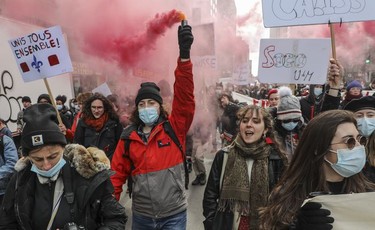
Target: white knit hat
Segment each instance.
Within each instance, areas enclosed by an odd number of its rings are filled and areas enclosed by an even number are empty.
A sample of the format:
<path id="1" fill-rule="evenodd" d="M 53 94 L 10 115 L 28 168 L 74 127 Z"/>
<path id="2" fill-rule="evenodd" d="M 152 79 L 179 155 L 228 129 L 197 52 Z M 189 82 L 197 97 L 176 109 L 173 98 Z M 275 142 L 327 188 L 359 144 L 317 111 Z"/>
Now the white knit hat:
<path id="1" fill-rule="evenodd" d="M 292 96 L 292 92 L 290 88 L 285 86 L 283 86 L 279 88 L 279 92 L 280 100 L 277 109 L 277 119 L 280 120 L 286 120 L 290 119 L 301 118 L 302 116 L 300 102 L 298 98 L 293 95 Z"/>

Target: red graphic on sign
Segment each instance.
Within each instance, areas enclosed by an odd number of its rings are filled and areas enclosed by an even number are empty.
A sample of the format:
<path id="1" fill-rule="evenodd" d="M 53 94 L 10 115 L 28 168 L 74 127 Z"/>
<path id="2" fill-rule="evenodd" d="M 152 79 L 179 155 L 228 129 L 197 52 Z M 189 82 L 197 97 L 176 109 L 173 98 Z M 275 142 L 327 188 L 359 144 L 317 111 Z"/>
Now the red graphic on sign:
<path id="1" fill-rule="evenodd" d="M 23 72 L 26 73 L 24 72 L 29 72 L 30 70 L 26 62 L 24 62 L 20 64 L 20 66 Z"/>
<path id="2" fill-rule="evenodd" d="M 48 59 L 50 66 L 58 65 L 59 64 L 59 60 L 57 56 L 58 55 L 53 54 L 55 55 L 50 55 L 48 58 Z"/>

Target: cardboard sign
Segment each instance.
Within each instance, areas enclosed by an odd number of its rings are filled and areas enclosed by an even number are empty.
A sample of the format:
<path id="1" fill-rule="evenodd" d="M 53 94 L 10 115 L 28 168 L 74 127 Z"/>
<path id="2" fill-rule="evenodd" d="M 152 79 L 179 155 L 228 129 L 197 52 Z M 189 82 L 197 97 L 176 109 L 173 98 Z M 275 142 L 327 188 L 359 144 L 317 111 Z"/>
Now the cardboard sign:
<path id="1" fill-rule="evenodd" d="M 330 39 L 261 39 L 260 44 L 258 77 L 260 82 L 265 83 L 280 83 L 303 84 L 325 84 L 327 77 L 327 72 L 331 48 Z"/>
<path id="2" fill-rule="evenodd" d="M 249 63 L 245 63 L 245 64 L 240 65 L 235 68 L 232 74 L 232 83 L 235 85 L 246 85 L 250 84 L 250 76 L 251 76 Z"/>
<path id="3" fill-rule="evenodd" d="M 100 85 L 92 90 L 92 93 L 100 93 L 104 95 L 106 98 L 109 95 L 113 94 L 112 93 L 107 83 L 104 83 Z"/>
<path id="4" fill-rule="evenodd" d="M 330 22 L 333 23 L 360 21 L 367 21 L 375 19 L 375 15 L 373 11 L 375 8 L 375 0 L 262 0 L 263 18 L 264 26 L 268 28 L 273 27 L 315 24 L 326 24 Z"/>
<path id="5" fill-rule="evenodd" d="M 192 63 L 193 61 L 194 68 L 210 69 L 214 70 L 217 69 L 217 63 L 216 56 L 212 55 L 208 55 L 204 56 L 194 56 L 192 59 Z"/>
<path id="6" fill-rule="evenodd" d="M 17 63 L 18 68 L 24 81 L 27 82 L 50 77 L 73 71 L 72 65 L 68 51 L 60 26 L 57 26 L 49 28 L 43 29 L 8 41 Z"/>
<path id="7" fill-rule="evenodd" d="M 367 230 L 374 229 L 375 223 L 375 213 L 373 210 L 373 205 L 371 205 L 375 203 L 375 192 L 370 192 L 366 193 L 349 194 L 339 195 L 325 195 L 319 196 L 309 199 L 309 201 L 321 203 L 323 208 L 330 210 L 332 218 L 334 218 L 333 229 L 346 230 L 359 229 L 363 230 Z"/>

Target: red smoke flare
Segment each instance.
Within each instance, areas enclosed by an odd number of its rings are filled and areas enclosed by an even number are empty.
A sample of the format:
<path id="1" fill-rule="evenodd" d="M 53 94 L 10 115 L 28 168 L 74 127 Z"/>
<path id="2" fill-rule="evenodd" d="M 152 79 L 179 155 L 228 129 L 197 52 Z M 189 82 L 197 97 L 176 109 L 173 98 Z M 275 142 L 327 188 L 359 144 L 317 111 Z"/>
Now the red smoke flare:
<path id="1" fill-rule="evenodd" d="M 88 36 L 86 40 L 86 52 L 108 60 L 113 60 L 117 62 L 121 68 L 125 70 L 136 65 L 140 61 L 142 61 L 142 56 L 149 50 L 153 49 L 153 46 L 158 38 L 164 35 L 167 29 L 172 27 L 176 23 L 180 22 L 185 17 L 182 13 L 176 10 L 172 10 L 168 13 L 156 14 L 154 18 L 146 23 L 146 32 L 134 36 L 114 38 L 110 41 L 100 41 L 100 39 L 92 39 L 92 36 Z M 106 45 L 103 45 L 102 42 L 106 42 Z M 99 51 L 98 47 L 102 48 Z"/>

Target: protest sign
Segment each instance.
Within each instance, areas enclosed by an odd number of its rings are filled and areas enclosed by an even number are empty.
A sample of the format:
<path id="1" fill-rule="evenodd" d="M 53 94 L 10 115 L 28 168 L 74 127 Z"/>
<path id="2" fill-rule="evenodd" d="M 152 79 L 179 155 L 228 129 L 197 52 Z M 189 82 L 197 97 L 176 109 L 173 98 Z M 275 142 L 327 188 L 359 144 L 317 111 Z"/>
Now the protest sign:
<path id="1" fill-rule="evenodd" d="M 92 93 L 100 93 L 106 97 L 109 95 L 113 94 L 112 93 L 107 83 L 104 83 L 100 85 L 92 90 Z"/>
<path id="2" fill-rule="evenodd" d="M 250 67 L 249 63 L 244 63 L 244 64 L 236 66 L 232 74 L 232 83 L 235 85 L 246 85 L 250 84 L 250 77 L 251 75 L 250 71 Z"/>
<path id="3" fill-rule="evenodd" d="M 43 29 L 8 41 L 11 48 L 24 82 L 28 82 L 36 80 L 50 77 L 73 71 L 71 62 L 68 51 L 60 26 L 56 26 L 44 29 Z"/>
<path id="4" fill-rule="evenodd" d="M 325 84 L 327 77 L 327 71 L 329 62 L 329 58 L 331 49 L 330 44 L 330 39 L 261 39 L 260 44 L 259 60 L 258 77 L 260 82 L 265 83 L 280 83 L 303 84 Z"/>
<path id="5" fill-rule="evenodd" d="M 269 106 L 268 100 L 262 99 L 259 100 L 242 94 L 234 92 L 232 92 L 232 96 L 234 100 L 238 101 L 240 103 L 246 103 L 248 105 L 257 105 L 265 108 Z"/>
<path id="6" fill-rule="evenodd" d="M 334 218 L 333 229 L 348 230 L 356 229 L 367 230 L 374 229 L 375 223 L 375 213 L 373 210 L 373 205 L 371 205 L 375 203 L 375 192 L 370 192 L 366 193 L 347 194 L 339 195 L 323 195 L 319 196 L 309 199 L 309 201 L 321 203 L 323 208 L 330 210 L 332 218 Z"/>
<path id="7" fill-rule="evenodd" d="M 375 0 L 263 0 L 262 2 L 264 26 L 268 28 L 274 27 L 315 24 L 340 23 L 345 22 L 364 21 L 375 20 L 375 14 L 373 14 L 373 9 L 375 9 Z"/>

